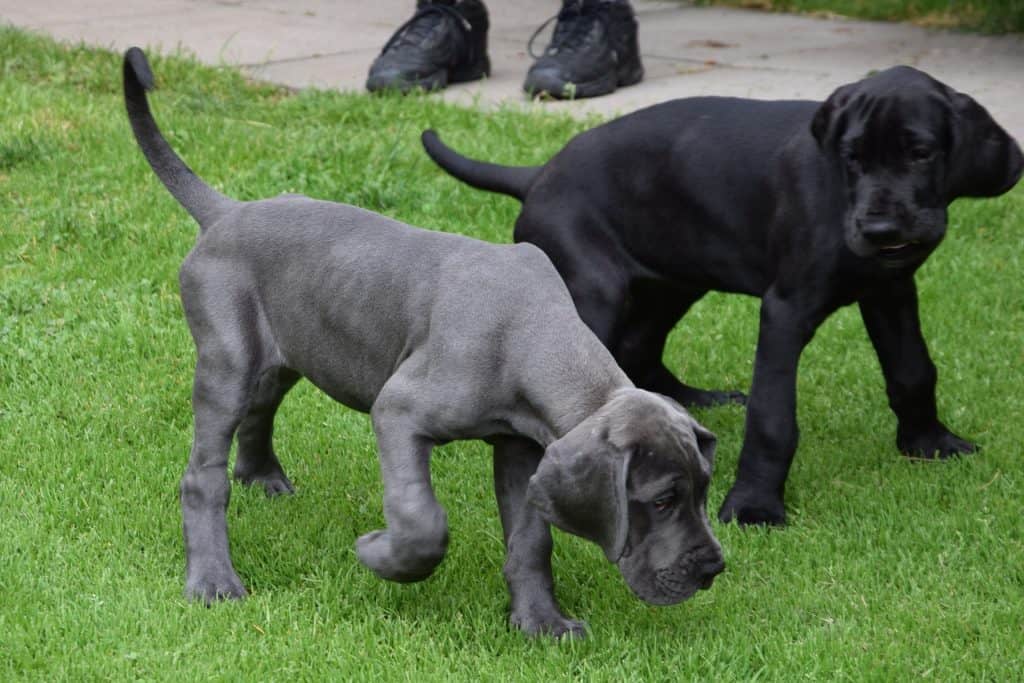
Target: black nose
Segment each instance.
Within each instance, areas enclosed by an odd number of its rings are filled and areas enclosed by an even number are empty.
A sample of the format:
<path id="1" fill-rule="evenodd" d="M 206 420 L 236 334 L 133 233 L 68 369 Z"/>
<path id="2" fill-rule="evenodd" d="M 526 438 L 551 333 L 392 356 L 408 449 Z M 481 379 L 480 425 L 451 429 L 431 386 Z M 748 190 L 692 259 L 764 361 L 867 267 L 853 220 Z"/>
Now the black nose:
<path id="1" fill-rule="evenodd" d="M 710 588 L 713 582 L 714 578 L 724 570 L 725 564 L 723 558 L 715 558 L 701 562 L 697 569 L 701 587 L 702 589 L 706 589 Z"/>
<path id="2" fill-rule="evenodd" d="M 901 230 L 899 224 L 895 221 L 889 219 L 879 218 L 859 220 L 857 224 L 860 231 L 864 238 L 871 243 L 877 245 L 886 245 L 896 243 L 901 241 Z"/>

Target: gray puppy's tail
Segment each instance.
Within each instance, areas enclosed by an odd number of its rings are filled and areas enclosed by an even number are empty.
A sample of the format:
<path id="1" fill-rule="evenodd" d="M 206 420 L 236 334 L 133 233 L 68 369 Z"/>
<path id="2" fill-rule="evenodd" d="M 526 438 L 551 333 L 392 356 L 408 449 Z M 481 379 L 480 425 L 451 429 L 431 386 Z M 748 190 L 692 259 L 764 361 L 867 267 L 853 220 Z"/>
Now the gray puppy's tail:
<path id="1" fill-rule="evenodd" d="M 523 167 L 505 166 L 474 160 L 461 155 L 445 145 L 433 130 L 428 129 L 421 134 L 421 141 L 428 155 L 444 170 L 456 178 L 476 188 L 513 196 L 522 201 L 542 168 L 538 166 Z"/>
<path id="2" fill-rule="evenodd" d="M 199 223 L 201 231 L 235 204 L 235 201 L 221 194 L 202 181 L 192 171 L 167 143 L 153 118 L 147 101 L 146 92 L 154 87 L 154 78 L 144 51 L 136 47 L 130 47 L 125 53 L 123 63 L 124 92 L 127 112 L 136 140 L 153 170 L 172 195 L 192 216 Z"/>

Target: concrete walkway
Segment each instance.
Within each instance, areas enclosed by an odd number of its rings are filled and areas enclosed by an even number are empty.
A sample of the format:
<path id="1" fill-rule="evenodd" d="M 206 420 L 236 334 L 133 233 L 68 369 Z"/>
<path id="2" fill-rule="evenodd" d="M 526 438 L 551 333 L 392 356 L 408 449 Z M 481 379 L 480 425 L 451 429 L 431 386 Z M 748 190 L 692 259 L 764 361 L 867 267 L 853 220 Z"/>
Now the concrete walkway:
<path id="1" fill-rule="evenodd" d="M 825 19 L 716 8 L 699 8 L 664 0 L 634 0 L 647 76 L 642 83 L 605 97 L 568 103 L 527 103 L 519 87 L 531 60 L 525 46 L 534 29 L 558 9 L 558 0 L 491 1 L 490 51 L 494 73 L 488 81 L 452 87 L 440 96 L 455 102 L 488 106 L 498 102 L 555 111 L 621 113 L 667 99 L 691 95 L 716 94 L 763 98 L 824 98 L 836 87 L 864 76 L 867 72 L 896 64 L 912 64 L 976 98 L 1018 139 L 1024 139 L 1024 35 L 989 37 L 921 29 L 908 25 Z M 255 77 L 294 86 L 361 90 L 371 61 L 398 24 L 411 16 L 414 0 L 249 0 L 0 0 L 0 22 L 42 31 L 60 39 L 122 49 L 134 44 L 167 51 L 182 49 L 209 63 L 239 65 Z M 534 48 L 539 52 L 546 43 L 546 34 Z"/>

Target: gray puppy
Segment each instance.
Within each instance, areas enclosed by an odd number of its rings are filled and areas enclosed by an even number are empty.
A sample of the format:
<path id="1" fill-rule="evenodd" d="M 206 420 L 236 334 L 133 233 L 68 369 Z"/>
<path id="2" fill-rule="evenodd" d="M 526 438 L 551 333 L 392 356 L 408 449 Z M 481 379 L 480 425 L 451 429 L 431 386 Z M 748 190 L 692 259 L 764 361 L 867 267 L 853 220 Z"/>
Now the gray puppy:
<path id="1" fill-rule="evenodd" d="M 247 594 L 231 563 L 225 513 L 229 498 L 227 463 L 232 437 L 238 437 L 235 477 L 245 484 L 260 483 L 270 495 L 293 490 L 272 448 L 273 417 L 284 395 L 303 375 L 338 402 L 371 415 L 379 446 L 387 528 L 362 535 L 355 546 L 358 559 L 382 578 L 405 582 L 427 578 L 444 557 L 448 541 L 447 518 L 431 488 L 429 462 L 432 446 L 457 439 L 483 438 L 494 445 L 494 477 L 507 554 L 504 572 L 511 596 L 511 622 L 528 633 L 583 634 L 583 624 L 564 617 L 552 593 L 550 524 L 597 543 L 639 597 L 653 604 L 674 604 L 707 587 L 724 567 L 720 547 L 709 526 L 705 505 L 716 439 L 673 400 L 635 388 L 579 317 L 564 283 L 544 253 L 530 245 L 496 245 L 460 236 L 420 230 L 355 207 L 294 196 L 242 203 L 225 197 L 198 179 L 164 140 L 151 115 L 145 93 L 154 81 L 143 51 L 131 47 L 123 60 L 127 112 L 138 143 L 160 180 L 201 226 L 197 242 L 180 269 L 181 297 L 198 353 L 193 392 L 194 442 L 180 489 L 187 562 L 186 595 L 206 602 Z"/>

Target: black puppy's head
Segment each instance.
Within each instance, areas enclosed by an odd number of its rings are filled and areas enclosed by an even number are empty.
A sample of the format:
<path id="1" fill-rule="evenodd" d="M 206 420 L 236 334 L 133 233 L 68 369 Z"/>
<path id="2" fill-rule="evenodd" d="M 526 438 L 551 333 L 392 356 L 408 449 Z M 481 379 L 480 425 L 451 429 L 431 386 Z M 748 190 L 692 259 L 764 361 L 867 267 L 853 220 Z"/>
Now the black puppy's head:
<path id="1" fill-rule="evenodd" d="M 945 235 L 948 203 L 961 196 L 995 196 L 1010 190 L 1024 171 L 1024 158 L 1018 145 L 976 101 L 909 66 L 892 68 L 836 90 L 816 112 L 810 129 L 824 153 L 834 158 L 844 182 L 847 195 L 844 235 L 847 246 L 858 256 L 876 258 L 896 265 L 922 260 Z"/>
<path id="2" fill-rule="evenodd" d="M 709 585 L 724 566 L 721 548 L 710 527 L 706 509 L 706 497 L 712 469 L 716 439 L 679 405 L 660 395 L 636 389 L 622 389 L 603 407 L 549 447 L 529 483 L 527 497 L 547 522 L 599 544 L 609 561 L 617 564 L 628 585 L 639 598 L 656 605 L 676 604 Z"/>

